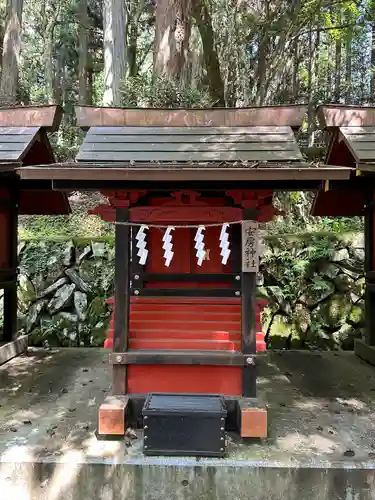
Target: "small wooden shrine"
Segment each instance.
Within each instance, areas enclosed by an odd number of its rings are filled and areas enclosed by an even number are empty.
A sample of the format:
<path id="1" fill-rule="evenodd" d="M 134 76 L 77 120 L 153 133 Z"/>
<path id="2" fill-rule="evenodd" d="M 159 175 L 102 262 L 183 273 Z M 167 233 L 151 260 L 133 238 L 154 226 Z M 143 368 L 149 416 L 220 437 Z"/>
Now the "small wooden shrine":
<path id="1" fill-rule="evenodd" d="M 109 202 L 97 207 L 92 213 L 116 224 L 116 271 L 115 294 L 111 300 L 115 312 L 106 343 L 113 351 L 110 355 L 113 375 L 112 394 L 101 407 L 99 413 L 99 435 L 123 436 L 128 421 L 138 420 L 146 395 L 158 393 L 170 394 L 179 393 L 224 396 L 229 414 L 226 428 L 238 427 L 242 437 L 265 437 L 267 432 L 267 411 L 256 398 L 256 318 L 262 306 L 256 296 L 256 275 L 259 259 L 257 242 L 258 224 L 269 220 L 279 212 L 271 205 L 274 190 L 319 190 L 323 181 L 347 182 L 353 169 L 349 166 L 314 166 L 304 162 L 296 141 L 295 132 L 301 125 L 306 109 L 302 106 L 197 110 L 77 108 L 77 122 L 87 132 L 75 163 L 33 166 L 22 168 L 22 179 L 52 180 L 54 189 L 62 191 L 85 189 L 100 190 Z"/>
<path id="2" fill-rule="evenodd" d="M 18 264 L 17 247 L 17 231 L 18 215 L 30 214 L 47 215 L 66 214 L 70 212 L 69 204 L 65 193 L 53 191 L 49 180 L 38 181 L 30 180 L 21 180 L 18 174 L 19 170 L 22 166 L 34 165 L 42 163 L 47 164 L 56 162 L 47 134 L 56 131 L 60 123 L 63 111 L 57 106 L 42 106 L 40 107 L 17 107 L 8 109 L 0 108 L 0 287 L 4 292 L 3 300 L 4 320 L 3 333 L 0 332 L 0 363 L 3 363 L 26 347 L 26 339 L 16 339 L 17 325 L 17 268 Z"/>
<path id="3" fill-rule="evenodd" d="M 353 173 L 349 182 L 337 183 L 331 183 L 323 190 L 318 191 L 312 211 L 313 215 L 348 216 L 364 216 L 365 222 L 365 272 L 366 278 L 365 301 L 365 341 L 357 340 L 355 346 L 356 354 L 371 364 L 375 365 L 375 255 L 374 202 L 375 158 L 375 107 L 367 107 L 328 105 L 317 108 L 317 113 L 321 127 L 325 132 L 329 147 L 326 162 L 335 165 L 345 165 L 353 169 Z"/>

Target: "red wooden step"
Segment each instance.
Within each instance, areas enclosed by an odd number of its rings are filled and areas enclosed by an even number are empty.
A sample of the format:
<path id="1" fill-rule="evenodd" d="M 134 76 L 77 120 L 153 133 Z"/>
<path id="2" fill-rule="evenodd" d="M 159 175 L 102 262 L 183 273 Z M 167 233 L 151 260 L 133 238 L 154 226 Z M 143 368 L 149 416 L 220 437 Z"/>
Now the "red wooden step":
<path id="1" fill-rule="evenodd" d="M 131 300 L 132 304 L 147 303 L 160 303 L 164 305 L 169 304 L 197 304 L 201 306 L 206 305 L 234 305 L 241 305 L 241 298 L 219 298 L 213 297 L 211 298 L 207 297 L 201 298 L 203 297 L 132 297 Z M 204 299 L 204 305 L 202 302 Z"/>
<path id="2" fill-rule="evenodd" d="M 210 331 L 223 331 L 240 332 L 240 322 L 236 321 L 202 321 L 194 316 L 190 318 L 191 319 L 186 321 L 170 320 L 164 320 L 160 321 L 155 319 L 151 320 L 135 319 L 131 318 L 130 323 L 130 329 L 161 329 L 165 331 L 187 329 L 191 330 Z"/>
<path id="3" fill-rule="evenodd" d="M 163 340 L 145 339 L 140 340 L 136 339 L 129 339 L 129 349 L 166 350 L 170 349 L 173 350 L 221 350 L 234 351 L 240 349 L 240 342 L 219 341 L 191 340 L 171 340 L 167 339 Z"/>
<path id="4" fill-rule="evenodd" d="M 148 311 L 136 310 L 131 309 L 130 315 L 131 319 L 137 319 L 165 321 L 171 320 L 171 319 L 183 321 L 188 321 L 192 319 L 192 311 L 182 311 L 178 309 Z M 195 310 L 194 312 L 198 317 L 204 321 L 241 321 L 241 316 L 240 311 L 236 312 L 227 311 L 213 312 L 199 311 Z"/>
<path id="5" fill-rule="evenodd" d="M 131 304 L 131 312 L 141 311 L 150 312 L 159 311 L 163 312 L 176 311 L 176 313 L 191 313 L 195 314 L 204 313 L 228 313 L 230 312 L 240 314 L 240 307 L 236 305 L 204 305 L 199 306 L 195 304 L 169 304 L 153 303 L 149 304 L 145 303 L 141 303 L 139 304 Z"/>
<path id="6" fill-rule="evenodd" d="M 151 330 L 131 329 L 129 335 L 129 339 L 149 339 L 158 340 L 156 339 L 164 340 L 175 339 L 198 340 L 204 340 L 213 341 L 217 340 L 232 341 L 241 341 L 241 333 L 231 333 L 224 331 L 206 331 L 186 330 L 174 331 L 163 329 L 165 330 Z"/>

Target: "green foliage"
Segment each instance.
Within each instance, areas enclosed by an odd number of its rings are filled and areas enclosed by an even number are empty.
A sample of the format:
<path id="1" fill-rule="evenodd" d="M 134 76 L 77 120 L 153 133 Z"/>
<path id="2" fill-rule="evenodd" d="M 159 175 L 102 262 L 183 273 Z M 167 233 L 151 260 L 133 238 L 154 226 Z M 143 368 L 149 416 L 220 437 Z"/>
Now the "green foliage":
<path id="1" fill-rule="evenodd" d="M 140 75 L 142 76 L 130 77 L 123 82 L 122 93 L 124 107 L 134 107 L 138 106 L 145 107 L 152 107 L 156 108 L 160 107 L 173 108 L 185 107 L 190 108 L 209 107 L 213 104 L 207 91 L 193 86 L 187 87 L 162 77 L 157 77 L 153 78 L 148 75 Z"/>
<path id="2" fill-rule="evenodd" d="M 332 232 L 303 233 L 265 236 L 266 250 L 263 258 L 262 269 L 264 276 L 264 288 L 268 296 L 268 308 L 263 315 L 263 322 L 269 337 L 269 344 L 273 348 L 287 346 L 332 349 L 340 348 L 353 349 L 354 338 L 360 338 L 363 318 L 364 275 L 363 254 L 354 252 L 352 246 L 354 241 L 358 242 L 358 234 L 345 234 Z"/>
<path id="3" fill-rule="evenodd" d="M 92 216 L 88 216 L 86 212 L 82 211 L 75 211 L 70 216 L 26 216 L 21 219 L 21 225 L 19 230 L 20 238 L 24 240 L 30 240 L 34 239 L 41 240 L 62 240 L 89 238 L 96 238 L 101 237 L 111 239 L 114 234 L 113 224 L 107 223 L 103 221 L 98 217 Z"/>

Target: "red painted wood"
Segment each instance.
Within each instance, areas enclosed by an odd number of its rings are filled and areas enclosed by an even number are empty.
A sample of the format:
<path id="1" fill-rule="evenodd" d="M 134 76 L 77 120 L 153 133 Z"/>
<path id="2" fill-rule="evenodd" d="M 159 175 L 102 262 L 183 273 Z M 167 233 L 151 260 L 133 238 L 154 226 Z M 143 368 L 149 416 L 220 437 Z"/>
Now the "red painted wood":
<path id="1" fill-rule="evenodd" d="M 129 348 L 135 350 L 139 349 L 152 350 L 197 350 L 202 351 L 206 350 L 235 351 L 239 351 L 241 348 L 241 341 L 235 342 L 215 340 L 216 341 L 176 339 L 172 340 L 168 338 L 161 338 L 159 339 L 129 339 Z"/>
<path id="2" fill-rule="evenodd" d="M 166 350 L 208 350 L 241 351 L 241 298 L 228 299 L 224 298 L 148 297 L 133 297 L 131 301 L 129 343 L 129 349 Z M 154 365 L 129 365 L 128 370 L 128 393 L 168 392 L 184 392 L 219 393 L 231 395 L 240 395 L 242 390 L 242 367 Z M 208 258 L 198 267 L 194 245 L 195 228 L 178 228 L 171 232 L 174 256 L 168 269 L 165 265 L 162 248 L 164 229 L 151 228 L 148 232 L 148 242 L 149 258 L 145 268 L 145 272 L 161 274 L 176 273 L 194 275 L 214 273 L 221 274 L 233 272 L 231 260 L 224 267 L 221 262 L 219 243 L 220 227 L 206 227 L 204 240 Z M 177 192 L 168 197 L 150 199 L 150 206 L 139 206 L 131 208 L 131 220 L 148 224 L 157 223 L 172 225 L 228 222 L 242 219 L 242 208 L 228 206 L 228 197 L 207 200 L 196 192 Z M 277 212 L 271 205 L 272 191 L 256 192 L 241 191 L 232 193 L 243 207 L 252 204 L 259 209 L 259 220 L 270 220 Z M 180 282 L 148 282 L 146 286 L 172 288 L 180 289 L 183 296 L 183 288 L 227 288 L 229 283 L 207 283 L 191 282 L 181 279 Z M 114 210 L 106 205 L 98 209 L 107 220 L 114 219 Z M 105 347 L 113 347 L 113 322 L 112 318 Z M 264 334 L 257 334 L 257 351 L 265 350 Z M 263 301 L 259 301 L 256 317 L 257 326 L 260 330 Z M 112 194 L 109 201 L 114 205 Z"/>
<path id="3" fill-rule="evenodd" d="M 257 332 L 256 337 L 256 352 L 265 352 L 267 348 L 266 344 L 264 340 L 264 336 L 263 332 Z"/>
<path id="4" fill-rule="evenodd" d="M 164 253 L 162 239 L 164 234 L 164 230 L 156 228 L 151 228 L 148 232 L 147 241 L 147 245 L 149 252 L 149 257 L 145 267 L 147 272 L 152 273 L 160 273 L 164 274 L 173 273 L 189 273 L 190 269 L 189 258 L 190 258 L 189 249 L 189 229 L 179 228 L 171 232 L 174 255 L 169 267 L 165 267 L 165 261 L 163 257 Z M 158 282 L 156 285 L 159 287 L 162 285 Z"/>
<path id="5" fill-rule="evenodd" d="M 228 260 L 227 264 L 223 265 L 221 262 L 222 257 L 220 255 L 219 238 L 221 230 L 221 227 L 207 227 L 204 233 L 204 237 L 205 249 L 208 250 L 208 260 L 203 260 L 201 267 L 198 264 L 194 247 L 194 238 L 196 233 L 196 229 L 190 230 L 190 235 L 189 248 L 191 248 L 190 257 L 190 272 L 196 274 L 223 273 L 230 273 L 232 270 L 232 261 L 231 256 Z M 230 284 L 224 284 L 224 287 L 230 287 Z M 219 287 L 217 283 L 215 287 Z"/>
<path id="6" fill-rule="evenodd" d="M 10 259 L 9 236 L 10 232 L 9 219 L 9 214 L 7 209 L 2 209 L 0 212 L 0 268 L 6 269 L 10 267 Z M 0 191 L 0 200 L 8 201 L 10 198 L 10 192 L 6 189 L 2 188 Z"/>
<path id="7" fill-rule="evenodd" d="M 192 206 L 170 207 L 148 207 L 141 206 L 130 209 L 130 218 L 132 222 L 151 223 L 160 223 L 173 225 L 174 224 L 196 224 L 219 223 L 240 221 L 242 218 L 242 209 L 233 207 L 198 207 Z"/>
<path id="8" fill-rule="evenodd" d="M 331 146 L 326 163 L 329 165 L 334 165 L 345 166 L 349 167 L 354 168 L 356 164 L 353 156 L 350 150 L 346 144 L 343 140 L 339 141 L 338 137 L 334 139 L 334 140 Z"/>
<path id="9" fill-rule="evenodd" d="M 131 300 L 133 304 L 144 304 L 148 303 L 159 304 L 202 304 L 202 297 L 185 297 L 178 296 L 174 297 L 132 297 Z M 240 299 L 235 297 L 216 298 L 214 297 L 205 297 L 204 302 L 205 306 L 214 305 L 240 305 Z M 107 299 L 108 303 L 113 303 L 113 297 Z"/>
<path id="10" fill-rule="evenodd" d="M 33 214 L 38 215 L 48 215 L 69 214 L 71 210 L 68 199 L 65 193 L 51 190 L 20 190 L 19 213 L 21 215 Z"/>
<path id="11" fill-rule="evenodd" d="M 111 206 L 118 208 L 126 208 L 137 202 L 141 197 L 147 194 L 147 190 L 123 190 L 119 191 L 113 190 L 102 190 L 101 194 L 107 198 Z"/>
<path id="12" fill-rule="evenodd" d="M 219 283 L 203 283 L 199 281 L 194 282 L 192 281 L 184 281 L 182 286 L 180 282 L 172 282 L 164 281 L 162 282 L 148 282 L 145 286 L 145 288 L 154 288 L 158 289 L 162 287 L 168 289 L 175 289 L 177 290 L 182 288 L 185 289 L 198 289 L 196 288 L 205 289 L 230 288 L 230 284 L 227 282 Z"/>
<path id="13" fill-rule="evenodd" d="M 188 319 L 182 321 L 178 318 L 174 320 L 169 319 L 163 320 L 154 317 L 152 320 L 136 319 L 132 317 L 130 321 L 131 329 L 140 330 L 161 329 L 160 332 L 167 330 L 193 330 L 210 331 L 214 330 L 221 331 L 225 331 L 240 332 L 240 321 L 213 320 L 202 319 L 202 316 L 199 312 L 199 316 L 193 315 Z"/>
<path id="14" fill-rule="evenodd" d="M 10 267 L 9 239 L 9 215 L 6 210 L 1 210 L 0 213 L 0 268 L 6 269 Z"/>
<path id="15" fill-rule="evenodd" d="M 169 307 L 169 311 L 159 310 L 137 310 L 133 308 L 132 311 L 132 316 L 131 321 L 140 319 L 146 321 L 175 321 L 177 320 L 181 322 L 190 321 L 191 319 L 191 312 L 182 312 Z M 240 312 L 235 312 L 217 312 L 219 313 L 211 312 L 203 312 L 201 316 L 204 321 L 216 321 L 219 326 L 222 320 L 233 321 L 240 321 L 241 317 Z"/>
<path id="16" fill-rule="evenodd" d="M 110 222 L 114 222 L 116 218 L 116 210 L 111 205 L 107 204 L 98 204 L 94 209 L 88 210 L 88 214 L 91 215 L 96 215 L 101 217 L 103 221 Z"/>
<path id="17" fill-rule="evenodd" d="M 217 340 L 228 341 L 235 341 L 239 342 L 241 339 L 240 333 L 233 333 L 226 331 L 214 331 L 216 332 L 195 330 L 188 331 L 168 330 L 167 333 L 167 338 L 171 340 L 175 339 L 184 340 L 202 340 L 213 341 Z M 145 330 L 133 329 L 131 332 L 131 338 L 140 340 L 145 339 L 153 340 L 163 339 L 166 334 L 164 329 L 163 333 L 159 330 Z"/>
<path id="18" fill-rule="evenodd" d="M 154 197 L 149 200 L 149 206 L 158 207 L 182 207 L 184 208 L 193 206 L 196 207 L 223 207 L 226 205 L 224 196 L 213 198 L 209 198 L 201 197 L 201 193 L 196 191 L 188 190 L 184 190 L 180 191 L 171 192 L 170 196 L 158 197 Z"/>
<path id="19" fill-rule="evenodd" d="M 231 395 L 241 395 L 242 387 L 242 367 L 236 367 L 171 365 L 129 365 L 127 370 L 128 376 L 128 394 L 146 394 L 152 392 L 191 393 L 201 393 Z"/>
<path id="20" fill-rule="evenodd" d="M 137 298 L 132 301 L 129 338 L 133 340 L 146 340 L 152 342 L 159 340 L 158 344 L 152 343 L 154 349 L 165 349 L 164 341 L 172 341 L 170 346 L 176 349 L 181 348 L 180 343 L 178 347 L 173 341 L 178 340 L 229 341 L 236 344 L 235 348 L 240 350 L 240 310 L 239 299 L 206 299 L 212 304 L 197 303 L 197 298 L 174 298 L 168 299 L 159 297 L 155 298 Z M 261 322 L 261 311 L 267 304 L 267 300 L 258 300 L 256 316 L 257 340 L 257 352 L 262 352 L 266 350 Z M 113 317 L 107 333 L 107 339 L 104 346 L 108 348 L 113 348 Z M 223 320 L 231 323 L 236 328 L 229 331 L 223 330 Z M 195 325 L 197 318 L 197 310 L 201 322 L 205 324 L 206 330 Z M 199 343 L 199 350 L 212 348 L 211 343 Z M 233 305 L 223 307 L 223 303 L 228 302 Z M 106 301 L 113 304 L 112 297 Z M 184 312 L 179 311 L 181 307 L 185 308 Z M 178 329 L 170 328 L 171 324 Z M 228 309 L 228 314 L 222 311 Z M 212 303 L 217 300 L 218 305 Z M 215 313 L 215 309 L 221 311 Z M 141 348 L 145 348 L 143 343 Z M 223 347 L 222 342 L 219 346 Z"/>
<path id="21" fill-rule="evenodd" d="M 311 211 L 311 215 L 316 216 L 330 216 L 334 217 L 343 216 L 360 216 L 364 215 L 365 201 L 364 193 L 360 190 L 357 190 L 352 188 L 352 189 L 336 189 L 325 191 L 320 189 L 315 195 L 315 196 Z"/>

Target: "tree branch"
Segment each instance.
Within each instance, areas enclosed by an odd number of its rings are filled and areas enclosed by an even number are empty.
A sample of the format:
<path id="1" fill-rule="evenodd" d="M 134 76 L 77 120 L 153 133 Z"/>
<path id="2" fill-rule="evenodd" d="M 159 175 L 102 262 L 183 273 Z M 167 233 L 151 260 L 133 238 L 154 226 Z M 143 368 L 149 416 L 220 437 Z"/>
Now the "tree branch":
<path id="1" fill-rule="evenodd" d="M 350 23 L 338 25 L 333 26 L 324 28 L 320 27 L 313 28 L 310 30 L 302 32 L 292 37 L 290 40 L 293 40 L 298 37 L 304 35 L 308 34 L 311 32 L 318 32 L 316 31 L 325 32 L 335 30 L 340 30 L 352 27 L 364 27 L 368 23 L 364 22 L 359 23 L 355 22 L 357 23 Z"/>

